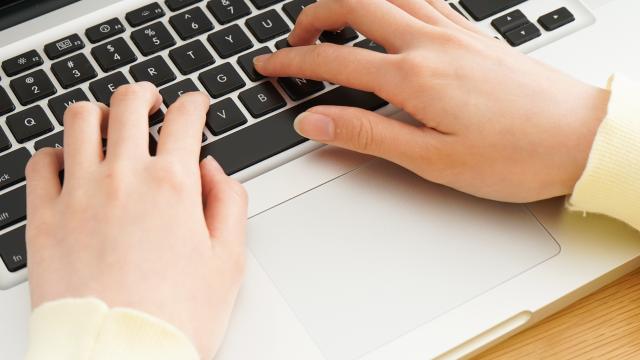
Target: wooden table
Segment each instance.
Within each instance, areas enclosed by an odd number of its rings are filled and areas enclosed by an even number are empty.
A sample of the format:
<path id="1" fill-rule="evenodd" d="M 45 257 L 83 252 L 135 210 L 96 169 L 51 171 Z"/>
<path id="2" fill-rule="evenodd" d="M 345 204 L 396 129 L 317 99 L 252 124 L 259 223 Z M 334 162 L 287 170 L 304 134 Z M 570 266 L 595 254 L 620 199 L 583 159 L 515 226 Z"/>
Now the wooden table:
<path id="1" fill-rule="evenodd" d="M 567 308 L 534 326 L 490 348 L 472 359 L 476 360 L 513 359 L 599 359 L 614 359 L 618 360 L 633 359 L 640 359 L 640 268 L 613 283 L 571 305 Z"/>

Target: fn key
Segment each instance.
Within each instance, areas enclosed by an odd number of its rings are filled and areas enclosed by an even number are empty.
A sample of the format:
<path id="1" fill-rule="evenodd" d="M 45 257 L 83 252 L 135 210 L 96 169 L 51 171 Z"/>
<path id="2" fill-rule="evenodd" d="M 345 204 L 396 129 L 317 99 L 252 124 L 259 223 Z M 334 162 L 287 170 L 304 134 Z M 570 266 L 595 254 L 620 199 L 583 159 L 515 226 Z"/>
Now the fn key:
<path id="1" fill-rule="evenodd" d="M 27 266 L 27 259 L 25 237 L 25 226 L 20 227 L 2 235 L 0 235 L 0 257 L 9 271 L 11 272 L 15 272 Z"/>

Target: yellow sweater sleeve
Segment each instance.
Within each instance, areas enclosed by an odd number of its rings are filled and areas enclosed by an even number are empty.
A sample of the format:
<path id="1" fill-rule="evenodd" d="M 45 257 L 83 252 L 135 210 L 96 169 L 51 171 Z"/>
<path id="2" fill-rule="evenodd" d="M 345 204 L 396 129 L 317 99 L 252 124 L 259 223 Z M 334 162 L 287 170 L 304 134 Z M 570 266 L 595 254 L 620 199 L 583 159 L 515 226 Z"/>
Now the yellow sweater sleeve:
<path id="1" fill-rule="evenodd" d="M 30 333 L 27 360 L 190 360 L 199 360 L 199 355 L 189 339 L 179 330 L 168 323 L 138 311 L 121 308 L 110 309 L 104 302 L 96 299 L 67 299 L 46 303 L 34 310 L 30 322 Z"/>
<path id="2" fill-rule="evenodd" d="M 608 87 L 611 91 L 611 96 L 608 108 L 608 113 L 599 129 L 594 142 L 585 171 L 575 186 L 574 192 L 568 202 L 568 207 L 572 210 L 603 214 L 622 220 L 636 229 L 640 230 L 640 85 L 629 80 L 619 75 L 611 77 Z"/>

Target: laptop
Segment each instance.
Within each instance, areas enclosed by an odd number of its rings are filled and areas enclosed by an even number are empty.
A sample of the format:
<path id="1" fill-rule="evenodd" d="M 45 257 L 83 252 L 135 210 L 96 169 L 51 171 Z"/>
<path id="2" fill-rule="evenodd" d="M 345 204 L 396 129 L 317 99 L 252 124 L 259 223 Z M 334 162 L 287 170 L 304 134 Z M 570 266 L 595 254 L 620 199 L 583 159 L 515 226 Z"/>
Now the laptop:
<path id="1" fill-rule="evenodd" d="M 357 106 L 410 122 L 406 114 L 374 95 L 326 83 L 309 85 L 295 79 L 265 79 L 252 68 L 252 57 L 281 47 L 301 10 L 314 0 L 127 0 L 0 0 L 0 310 L 0 358 L 22 359 L 27 346 L 27 325 L 30 312 L 27 257 L 24 244 L 24 164 L 38 148 L 62 146 L 62 116 L 66 107 L 80 99 L 109 103 L 110 94 L 121 84 L 145 80 L 160 87 L 166 104 L 149 119 L 151 140 L 156 140 L 166 107 L 186 91 L 200 90 L 211 94 L 211 106 L 203 136 L 202 155 L 213 155 L 228 173 L 243 182 L 250 196 L 247 275 L 226 338 L 217 360 L 259 359 L 352 360 L 451 358 L 467 358 L 496 342 L 531 325 L 638 266 L 640 259 L 640 235 L 628 226 L 603 216 L 568 213 L 561 198 L 525 205 L 499 203 L 475 198 L 426 181 L 390 163 L 305 140 L 294 133 L 291 124 L 297 114 L 319 103 Z M 483 30 L 516 48 L 592 84 L 603 85 L 610 74 L 618 70 L 640 80 L 635 23 L 629 14 L 640 12 L 640 3 L 632 0 L 448 0 L 450 5 Z M 381 47 L 349 28 L 324 34 L 319 40 L 384 52 Z M 257 94 L 268 94 L 268 101 L 256 100 Z"/>

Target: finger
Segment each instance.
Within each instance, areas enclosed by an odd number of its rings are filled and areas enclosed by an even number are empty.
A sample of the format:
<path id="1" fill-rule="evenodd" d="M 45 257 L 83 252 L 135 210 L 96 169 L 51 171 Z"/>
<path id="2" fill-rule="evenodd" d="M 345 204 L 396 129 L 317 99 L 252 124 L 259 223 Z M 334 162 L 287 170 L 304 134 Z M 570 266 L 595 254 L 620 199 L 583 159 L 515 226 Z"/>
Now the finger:
<path id="1" fill-rule="evenodd" d="M 124 85 L 116 90 L 111 99 L 111 103 L 108 128 L 107 159 L 119 159 L 135 157 L 149 156 L 148 144 L 149 140 L 149 128 L 148 121 L 149 115 L 155 113 L 160 106 L 162 99 L 157 89 L 153 84 L 146 82 Z"/>
<path id="2" fill-rule="evenodd" d="M 59 196 L 62 188 L 59 177 L 59 171 L 63 168 L 64 158 L 62 149 L 44 148 L 36 153 L 29 161 L 26 168 L 27 202 L 27 218 L 34 219 L 39 209 L 46 207 Z"/>
<path id="3" fill-rule="evenodd" d="M 192 161 L 197 164 L 199 157 L 200 149 L 202 141 L 202 134 L 207 112 L 209 108 L 210 102 L 209 96 L 201 92 L 191 92 L 183 95 L 168 109 L 159 139 L 157 156 L 174 156 L 184 161 Z"/>
<path id="4" fill-rule="evenodd" d="M 375 92 L 379 89 L 383 91 L 388 88 L 389 84 L 398 80 L 390 77 L 388 69 L 390 65 L 390 55 L 383 54 L 355 47 L 349 47 L 331 44 L 323 44 L 300 47 L 286 48 L 273 53 L 257 57 L 253 61 L 257 71 L 268 77 L 296 77 L 331 82 L 366 91 Z"/>
<path id="5" fill-rule="evenodd" d="M 209 156 L 202 161 L 200 166 L 201 172 L 203 195 L 205 206 L 204 211 L 207 224 L 213 244 L 220 244 L 234 248 L 240 248 L 244 247 L 245 232 L 245 227 L 247 219 L 247 196 L 245 191 L 241 184 L 228 177 L 220 166 L 213 158 Z"/>
<path id="6" fill-rule="evenodd" d="M 96 165 L 103 159 L 102 138 L 101 126 L 106 121 L 109 111 L 105 105 L 86 102 L 79 102 L 70 106 L 64 113 L 64 159 L 66 167 L 66 173 L 67 177 L 73 177 L 85 171 L 89 167 Z"/>
<path id="7" fill-rule="evenodd" d="M 431 13 L 435 11 L 436 13 L 441 15 L 441 20 L 439 21 L 435 19 L 433 24 L 441 24 L 448 27 L 444 21 L 443 23 L 444 18 L 454 24 L 475 34 L 485 37 L 488 36 L 462 15 L 456 11 L 447 3 L 442 0 L 425 0 L 413 0 L 391 0 L 394 1 L 420 2 L 428 9 L 421 11 L 417 10 L 416 14 L 424 13 L 423 18 L 424 16 L 423 22 L 432 23 L 427 18 L 426 13 Z M 421 15 L 416 17 L 421 18 Z"/>
<path id="8" fill-rule="evenodd" d="M 293 46 L 311 45 L 316 41 L 321 33 L 326 30 L 337 30 L 351 25 L 362 34 L 385 47 L 390 52 L 395 53 L 412 45 L 416 41 L 415 30 L 421 27 L 422 23 L 397 7 L 385 0 L 350 1 L 338 0 L 322 0 L 304 8 L 297 20 L 295 26 L 288 39 L 289 43 Z"/>

